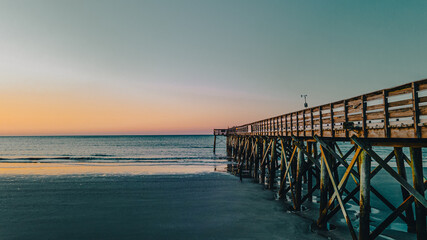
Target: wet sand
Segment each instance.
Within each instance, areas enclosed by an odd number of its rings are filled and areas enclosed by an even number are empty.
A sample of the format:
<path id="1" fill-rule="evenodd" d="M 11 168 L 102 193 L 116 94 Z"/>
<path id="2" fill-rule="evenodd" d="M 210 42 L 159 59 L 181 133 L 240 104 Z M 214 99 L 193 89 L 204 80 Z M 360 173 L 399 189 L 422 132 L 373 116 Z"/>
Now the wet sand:
<path id="1" fill-rule="evenodd" d="M 310 221 L 294 214 L 287 214 L 285 206 L 275 199 L 271 191 L 264 191 L 258 184 L 240 183 L 236 177 L 222 173 L 172 174 L 165 175 L 109 174 L 104 176 L 97 174 L 76 174 L 45 175 L 11 174 L 0 175 L 0 239 L 326 239 L 309 231 Z"/>

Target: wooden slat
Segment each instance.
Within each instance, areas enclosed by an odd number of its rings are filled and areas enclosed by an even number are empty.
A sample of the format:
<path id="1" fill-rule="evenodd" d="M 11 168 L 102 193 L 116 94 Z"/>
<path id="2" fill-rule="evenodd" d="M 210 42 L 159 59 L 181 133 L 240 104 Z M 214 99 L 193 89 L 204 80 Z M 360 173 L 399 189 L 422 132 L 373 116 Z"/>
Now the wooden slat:
<path id="1" fill-rule="evenodd" d="M 370 101 L 375 100 L 382 99 L 382 91 L 377 91 L 372 93 L 366 94 L 365 93 L 366 101 Z"/>
<path id="2" fill-rule="evenodd" d="M 327 118 L 331 116 L 331 113 L 329 112 L 326 113 L 322 112 L 322 117 L 323 119 Z"/>
<path id="3" fill-rule="evenodd" d="M 412 105 L 412 99 L 404 99 L 406 100 L 402 100 L 391 102 L 388 103 L 389 107 L 394 107 L 408 105 Z"/>
<path id="4" fill-rule="evenodd" d="M 377 112 L 369 113 L 366 114 L 366 119 L 369 120 L 384 119 L 384 113 L 382 110 L 381 112 Z"/>
<path id="5" fill-rule="evenodd" d="M 404 108 L 391 110 L 389 110 L 389 117 L 392 118 L 396 118 L 409 117 L 413 116 L 413 111 L 412 107 L 408 107 Z"/>
<path id="6" fill-rule="evenodd" d="M 338 117 L 334 117 L 334 121 L 335 123 L 339 123 L 346 122 L 346 120 L 345 116 L 342 116 Z"/>
<path id="7" fill-rule="evenodd" d="M 362 110 L 362 108 L 361 103 L 360 105 L 350 106 L 349 106 L 347 110 L 349 114 L 350 113 L 354 113 L 361 112 Z M 355 107 L 357 108 L 354 108 Z"/>
<path id="8" fill-rule="evenodd" d="M 427 115 L 427 105 L 425 106 L 421 106 L 419 107 L 420 113 L 420 115 Z"/>
<path id="9" fill-rule="evenodd" d="M 426 79 L 422 79 L 424 80 L 418 81 L 417 80 L 419 91 L 426 90 L 427 88 L 427 84 Z"/>
<path id="10" fill-rule="evenodd" d="M 401 86 L 389 89 L 388 90 L 388 95 L 390 96 L 394 96 L 403 94 L 407 94 L 412 92 L 411 83 L 410 83 Z"/>
<path id="11" fill-rule="evenodd" d="M 341 116 L 342 114 L 342 117 L 345 113 L 345 111 L 343 110 L 339 111 L 334 111 L 334 116 Z"/>
<path id="12" fill-rule="evenodd" d="M 382 104 L 378 104 L 380 105 L 376 105 L 368 106 L 366 107 L 366 111 L 378 110 L 381 109 L 381 111 L 384 107 L 384 105 Z"/>
<path id="13" fill-rule="evenodd" d="M 358 114 L 354 115 L 348 115 L 348 121 L 362 121 L 362 116 L 361 114 Z"/>
<path id="14" fill-rule="evenodd" d="M 333 104 L 334 108 L 339 108 L 344 107 L 344 101 L 340 101 L 342 102 L 334 103 Z"/>
<path id="15" fill-rule="evenodd" d="M 331 119 L 329 118 L 325 119 L 322 119 L 322 123 L 325 124 L 330 124 L 331 123 Z"/>
<path id="16" fill-rule="evenodd" d="M 427 97 L 419 97 L 419 103 L 427 102 Z"/>
<path id="17" fill-rule="evenodd" d="M 349 109 L 354 107 L 355 106 L 361 107 L 359 106 L 361 105 L 360 96 L 358 99 L 350 100 L 348 100 L 347 105 Z"/>

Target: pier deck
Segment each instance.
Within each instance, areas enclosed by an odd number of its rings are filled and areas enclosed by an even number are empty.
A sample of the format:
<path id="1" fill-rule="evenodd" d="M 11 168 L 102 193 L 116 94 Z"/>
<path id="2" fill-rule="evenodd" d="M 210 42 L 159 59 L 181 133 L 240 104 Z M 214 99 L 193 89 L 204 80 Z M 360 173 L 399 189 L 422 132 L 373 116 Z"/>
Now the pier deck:
<path id="1" fill-rule="evenodd" d="M 427 146 L 427 78 L 395 87 L 381 90 L 355 97 L 262 120 L 226 129 L 215 129 L 214 136 L 225 135 L 227 139 L 226 149 L 231 162 L 231 170 L 242 177 L 243 173 L 247 174 L 270 189 L 277 190 L 280 198 L 290 195 L 294 210 L 299 212 L 306 201 L 311 201 L 315 192 L 320 196 L 319 215 L 316 225 L 319 229 L 325 229 L 329 220 L 340 211 L 348 226 L 349 232 L 353 239 L 373 239 L 379 236 L 395 219 L 400 218 L 406 223 L 408 232 L 415 233 L 418 239 L 427 239 L 426 215 L 427 201 L 425 197 L 427 181 L 423 175 L 423 165 L 422 148 Z M 387 172 L 401 188 L 402 202 L 399 206 L 394 206 L 371 183 L 372 178 L 382 170 Z M 370 222 L 371 194 L 375 195 L 386 206 L 390 209 L 390 215 L 380 224 L 373 227 Z M 347 213 L 346 204 L 351 201 L 360 206 L 360 217 L 356 220 L 351 220 Z M 387 146 L 392 147 L 387 157 L 380 157 L 373 146 Z M 346 141 L 353 145 L 347 152 L 343 152 L 337 143 L 341 141 Z M 412 181 L 408 181 L 405 165 L 412 169 Z M 357 188 L 347 189 L 347 181 L 353 181 Z M 409 157 L 403 152 L 403 147 L 409 147 Z M 338 167 L 345 168 L 344 173 L 339 174 Z M 391 159 L 396 163 L 396 167 L 390 166 Z M 353 226 L 356 221 L 358 228 Z"/>

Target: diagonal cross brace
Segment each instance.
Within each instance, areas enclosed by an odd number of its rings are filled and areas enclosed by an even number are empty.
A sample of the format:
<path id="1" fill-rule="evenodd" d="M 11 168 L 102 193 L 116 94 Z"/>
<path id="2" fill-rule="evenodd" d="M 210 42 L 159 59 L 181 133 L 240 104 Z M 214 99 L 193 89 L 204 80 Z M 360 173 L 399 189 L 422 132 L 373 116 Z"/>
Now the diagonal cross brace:
<path id="1" fill-rule="evenodd" d="M 298 140 L 295 136 L 292 136 L 293 141 L 294 139 L 294 144 L 306 155 L 308 159 L 312 161 L 319 170 L 320 168 L 320 163 L 307 152 L 303 146 L 302 147 Z"/>
<path id="2" fill-rule="evenodd" d="M 353 141 L 355 143 L 361 148 L 365 151 L 376 161 L 396 180 L 399 182 L 402 187 L 403 187 L 417 199 L 423 206 L 427 208 L 427 200 L 406 181 L 388 165 L 373 151 L 369 149 L 366 148 L 365 144 L 356 137 L 352 136 L 351 138 Z"/>
<path id="3" fill-rule="evenodd" d="M 322 159 L 325 163 L 326 168 L 330 178 L 331 183 L 333 187 L 334 191 L 337 195 L 337 199 L 342 211 L 344 217 L 346 221 L 353 239 L 357 239 L 357 237 L 350 219 L 348 215 L 342 200 L 341 195 L 340 195 L 336 184 L 334 178 L 332 174 L 331 168 L 327 159 L 324 153 L 323 148 L 324 147 L 320 146 L 321 153 L 322 155 Z"/>

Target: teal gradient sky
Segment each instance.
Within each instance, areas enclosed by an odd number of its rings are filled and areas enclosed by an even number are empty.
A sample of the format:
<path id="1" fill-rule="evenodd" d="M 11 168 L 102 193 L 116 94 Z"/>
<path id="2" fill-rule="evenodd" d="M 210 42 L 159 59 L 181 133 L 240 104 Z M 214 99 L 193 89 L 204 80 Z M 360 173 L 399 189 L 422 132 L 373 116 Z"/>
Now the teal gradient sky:
<path id="1" fill-rule="evenodd" d="M 0 1 L 0 114 L 4 116 L 0 122 L 0 135 L 78 134 L 153 134 L 210 133 L 212 128 L 221 128 L 245 123 L 303 108 L 300 94 L 308 94 L 309 105 L 313 106 L 421 79 L 427 77 L 427 1 L 396 1 L 392 0 L 364 1 L 250 1 L 246 0 L 178 1 L 172 0 L 138 1 L 21 1 Z"/>

